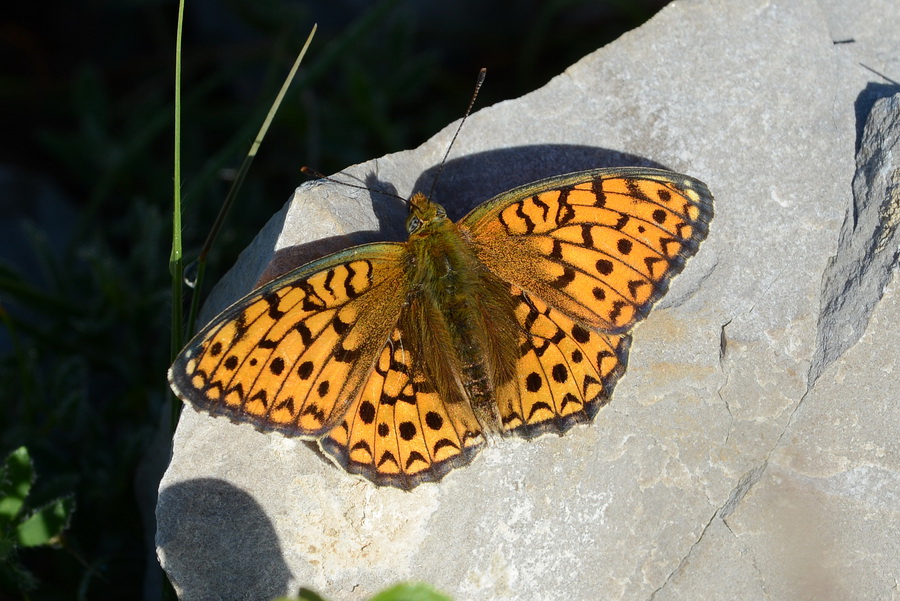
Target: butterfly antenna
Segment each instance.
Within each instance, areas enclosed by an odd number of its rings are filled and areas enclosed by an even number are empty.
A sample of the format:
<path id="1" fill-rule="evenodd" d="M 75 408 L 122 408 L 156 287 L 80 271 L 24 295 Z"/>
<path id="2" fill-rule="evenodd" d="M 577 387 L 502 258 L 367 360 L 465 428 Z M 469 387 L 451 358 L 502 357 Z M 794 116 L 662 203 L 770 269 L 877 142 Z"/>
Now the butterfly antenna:
<path id="1" fill-rule="evenodd" d="M 472 97 L 460 123 L 449 144 L 439 166 L 437 174 L 436 174 L 429 191 L 428 198 L 432 197 L 436 184 L 439 179 L 451 149 L 473 107 L 480 89 L 486 76 L 486 68 L 481 68 L 478 75 Z"/>
<path id="2" fill-rule="evenodd" d="M 307 166 L 302 166 L 300 170 L 303 174 L 311 178 L 324 180 L 335 184 L 363 190 L 396 198 L 404 202 L 405 203 L 407 199 L 398 195 L 386 191 L 374 190 L 364 185 L 360 185 L 338 180 L 323 174 Z"/>

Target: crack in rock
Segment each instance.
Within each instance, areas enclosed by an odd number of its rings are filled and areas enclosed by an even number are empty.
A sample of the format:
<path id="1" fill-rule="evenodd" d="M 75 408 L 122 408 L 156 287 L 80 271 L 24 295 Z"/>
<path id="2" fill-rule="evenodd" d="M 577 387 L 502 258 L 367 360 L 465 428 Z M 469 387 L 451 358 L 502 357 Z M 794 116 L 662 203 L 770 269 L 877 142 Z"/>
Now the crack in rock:
<path id="1" fill-rule="evenodd" d="M 767 459 L 762 464 L 744 474 L 729 495 L 727 500 L 716 510 L 707 522 L 699 535 L 679 562 L 677 566 L 670 572 L 663 583 L 650 594 L 647 601 L 653 601 L 659 592 L 663 590 L 683 568 L 689 560 L 694 551 L 703 539 L 707 531 L 716 519 L 721 519 L 727 528 L 726 518 L 731 515 L 744 497 L 761 478 L 769 464 Z"/>

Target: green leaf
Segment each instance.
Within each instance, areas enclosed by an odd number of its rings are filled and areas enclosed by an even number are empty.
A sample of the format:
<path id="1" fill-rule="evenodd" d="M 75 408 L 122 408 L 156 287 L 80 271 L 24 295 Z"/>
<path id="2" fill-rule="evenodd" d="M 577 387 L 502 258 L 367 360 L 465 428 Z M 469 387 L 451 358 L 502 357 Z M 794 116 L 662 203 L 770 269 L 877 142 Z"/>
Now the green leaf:
<path id="1" fill-rule="evenodd" d="M 20 512 L 31 487 L 34 477 L 32 464 L 26 447 L 23 446 L 10 453 L 5 460 L 0 472 L 0 532 L 5 532 L 13 522 Z"/>
<path id="2" fill-rule="evenodd" d="M 303 587 L 301 587 L 298 593 L 297 601 L 327 601 L 327 600 L 314 591 Z"/>
<path id="3" fill-rule="evenodd" d="M 314 591 L 301 586 L 296 597 L 279 597 L 271 601 L 328 601 L 326 599 Z"/>
<path id="4" fill-rule="evenodd" d="M 373 596 L 369 601 L 453 601 L 450 597 L 439 593 L 429 586 L 423 583 L 400 583 Z M 296 598 L 284 597 L 277 598 L 272 601 L 328 601 L 323 597 L 308 588 L 301 588 Z"/>
<path id="5" fill-rule="evenodd" d="M 423 583 L 402 583 L 385 590 L 372 597 L 370 601 L 452 601 L 451 598 L 436 591 L 431 587 Z"/>
<path id="6" fill-rule="evenodd" d="M 74 509 L 74 498 L 70 496 L 58 499 L 38 509 L 27 519 L 17 527 L 16 534 L 19 544 L 24 547 L 31 547 L 52 544 L 68 526 L 71 515 Z"/>

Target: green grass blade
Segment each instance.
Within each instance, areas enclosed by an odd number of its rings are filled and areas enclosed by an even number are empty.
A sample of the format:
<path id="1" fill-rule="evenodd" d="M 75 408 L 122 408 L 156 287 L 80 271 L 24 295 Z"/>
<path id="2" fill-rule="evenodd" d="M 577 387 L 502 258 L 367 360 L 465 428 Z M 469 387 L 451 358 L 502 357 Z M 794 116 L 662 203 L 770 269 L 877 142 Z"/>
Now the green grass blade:
<path id="1" fill-rule="evenodd" d="M 286 77 L 261 126 L 235 178 L 230 187 L 225 200 L 209 233 L 197 260 L 197 274 L 194 283 L 194 298 L 191 304 L 191 310 L 188 322 L 190 331 L 193 331 L 199 306 L 198 293 L 202 289 L 203 277 L 205 270 L 206 259 L 233 204 L 238 192 L 274 117 L 278 110 L 288 89 L 295 78 L 298 69 L 309 47 L 317 29 L 315 23 L 289 73 Z"/>
<path id="2" fill-rule="evenodd" d="M 181 76 L 184 0 L 180 0 L 179 5 L 176 39 L 174 97 L 173 198 L 172 247 L 169 261 L 171 280 L 171 333 L 170 360 L 173 360 L 184 344 L 183 311 L 182 298 L 184 273 L 182 239 L 181 172 Z M 173 432 L 178 419 L 181 403 L 170 393 L 171 407 L 171 428 Z"/>

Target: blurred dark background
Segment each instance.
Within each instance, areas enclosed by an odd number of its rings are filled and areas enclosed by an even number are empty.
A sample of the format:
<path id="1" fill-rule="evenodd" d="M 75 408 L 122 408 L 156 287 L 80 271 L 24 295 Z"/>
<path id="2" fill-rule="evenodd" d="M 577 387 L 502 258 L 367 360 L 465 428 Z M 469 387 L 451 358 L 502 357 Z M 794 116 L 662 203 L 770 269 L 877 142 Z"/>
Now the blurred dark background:
<path id="1" fill-rule="evenodd" d="M 92 0 L 87 2 L 7 3 L 0 21 L 0 420 L 0 456 L 27 444 L 38 476 L 28 503 L 32 508 L 61 495 L 73 494 L 77 505 L 67 534 L 53 547 L 21 549 L 8 558 L 34 575 L 37 584 L 26 595 L 9 582 L 0 583 L 0 599 L 110 599 L 159 598 L 159 575 L 149 545 L 153 525 L 143 526 L 137 491 L 144 491 L 145 518 L 151 517 L 156 475 L 138 470 L 169 402 L 165 374 L 169 362 L 170 284 L 168 268 L 172 203 L 173 75 L 177 3 L 163 0 Z M 295 82 L 271 128 L 210 259 L 208 286 L 230 267 L 239 252 L 304 179 L 298 168 L 307 164 L 326 174 L 387 153 L 417 146 L 464 112 L 479 67 L 488 67 L 489 75 L 478 101 L 479 108 L 535 90 L 577 60 L 647 20 L 667 2 L 663 0 L 579 0 L 478 2 L 386 1 L 188 0 L 185 14 L 182 133 L 185 257 L 194 258 L 262 119 L 313 23 L 320 28 Z"/>

